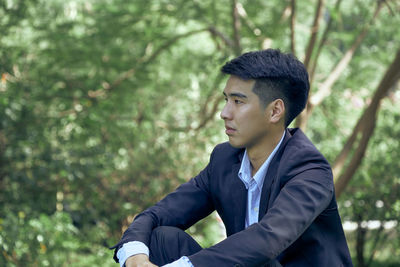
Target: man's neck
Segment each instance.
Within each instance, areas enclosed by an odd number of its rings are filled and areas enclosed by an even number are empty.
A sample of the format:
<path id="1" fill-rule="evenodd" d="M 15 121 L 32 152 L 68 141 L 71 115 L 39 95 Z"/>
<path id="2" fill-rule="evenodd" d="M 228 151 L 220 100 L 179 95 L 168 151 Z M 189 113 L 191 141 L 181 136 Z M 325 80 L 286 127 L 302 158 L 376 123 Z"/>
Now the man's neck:
<path id="1" fill-rule="evenodd" d="M 278 144 L 282 137 L 284 130 L 281 130 L 272 135 L 270 135 L 272 136 L 264 141 L 266 142 L 260 143 L 252 147 L 248 147 L 247 149 L 247 153 L 251 164 L 252 170 L 252 176 L 254 176 L 262 165 L 267 159 Z"/>

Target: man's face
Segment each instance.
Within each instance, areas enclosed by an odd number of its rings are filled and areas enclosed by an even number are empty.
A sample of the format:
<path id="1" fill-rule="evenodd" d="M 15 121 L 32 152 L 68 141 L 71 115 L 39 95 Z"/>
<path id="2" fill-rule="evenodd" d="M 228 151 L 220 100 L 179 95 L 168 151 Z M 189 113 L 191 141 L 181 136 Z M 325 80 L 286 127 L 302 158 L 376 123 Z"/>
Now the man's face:
<path id="1" fill-rule="evenodd" d="M 268 117 L 269 105 L 264 109 L 261 105 L 258 96 L 252 91 L 255 81 L 253 80 L 243 80 L 236 76 L 231 75 L 225 86 L 224 93 L 226 103 L 220 115 L 225 122 L 226 134 L 228 135 L 230 144 L 235 147 L 240 148 L 244 147 L 249 149 L 258 145 L 262 144 L 268 140 L 268 128 L 270 124 Z"/>

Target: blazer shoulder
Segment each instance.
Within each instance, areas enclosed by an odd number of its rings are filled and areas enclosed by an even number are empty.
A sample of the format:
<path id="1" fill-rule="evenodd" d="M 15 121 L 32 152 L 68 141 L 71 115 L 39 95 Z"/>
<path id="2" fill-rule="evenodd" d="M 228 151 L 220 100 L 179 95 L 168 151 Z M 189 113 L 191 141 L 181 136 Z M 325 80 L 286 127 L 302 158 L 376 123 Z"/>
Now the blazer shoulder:
<path id="1" fill-rule="evenodd" d="M 231 146 L 229 142 L 223 142 L 225 143 L 221 143 L 215 146 L 213 150 L 213 154 L 215 154 L 219 156 L 226 155 L 230 156 L 233 155 L 238 155 L 245 150 L 241 148 L 236 148 L 232 146 Z"/>
<path id="2" fill-rule="evenodd" d="M 287 141 L 283 149 L 279 162 L 280 167 L 279 172 L 282 177 L 282 181 L 287 181 L 296 176 L 309 170 L 314 170 L 313 173 L 317 172 L 319 177 L 312 177 L 321 183 L 325 184 L 329 187 L 333 187 L 333 177 L 330 165 L 326 159 L 314 145 L 305 135 L 300 129 L 289 129 L 290 136 Z"/>
<path id="3" fill-rule="evenodd" d="M 300 129 L 289 129 L 290 137 L 287 142 L 284 149 L 283 156 L 287 160 L 288 160 L 300 163 L 315 163 L 325 167 L 329 167 L 329 163 L 319 150 L 315 146 Z"/>
<path id="4" fill-rule="evenodd" d="M 210 159 L 210 161 L 215 162 L 223 163 L 225 165 L 229 162 L 233 163 L 236 162 L 240 161 L 244 153 L 244 149 L 242 148 L 236 148 L 232 146 L 231 146 L 229 142 L 225 142 L 219 144 L 215 146 L 212 152 Z"/>

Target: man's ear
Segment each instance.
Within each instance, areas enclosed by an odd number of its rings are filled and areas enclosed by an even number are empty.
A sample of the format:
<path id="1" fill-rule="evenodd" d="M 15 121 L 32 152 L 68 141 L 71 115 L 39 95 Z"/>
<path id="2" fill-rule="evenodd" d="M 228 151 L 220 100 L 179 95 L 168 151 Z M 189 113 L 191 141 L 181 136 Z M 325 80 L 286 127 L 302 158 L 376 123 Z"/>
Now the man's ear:
<path id="1" fill-rule="evenodd" d="M 284 121 L 285 115 L 286 112 L 284 103 L 282 99 L 276 99 L 269 104 L 269 108 L 266 110 L 269 110 L 270 122 L 275 123 L 277 123 L 281 121 Z"/>

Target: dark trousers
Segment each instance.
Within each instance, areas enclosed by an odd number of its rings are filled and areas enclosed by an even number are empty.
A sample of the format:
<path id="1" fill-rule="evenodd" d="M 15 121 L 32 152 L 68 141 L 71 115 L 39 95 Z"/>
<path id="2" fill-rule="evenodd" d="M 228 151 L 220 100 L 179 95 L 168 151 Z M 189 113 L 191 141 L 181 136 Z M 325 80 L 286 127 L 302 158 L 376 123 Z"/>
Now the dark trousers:
<path id="1" fill-rule="evenodd" d="M 189 256 L 201 250 L 201 246 L 188 234 L 179 228 L 166 226 L 161 226 L 154 229 L 152 233 L 150 245 L 150 253 L 149 257 L 151 262 L 159 266 L 170 263 L 184 256 Z"/>
<path id="2" fill-rule="evenodd" d="M 150 253 L 149 258 L 151 262 L 159 266 L 161 266 L 172 262 L 184 256 L 189 256 L 201 250 L 202 248 L 191 236 L 179 228 L 166 226 L 161 226 L 154 229 L 152 233 L 150 245 Z M 271 260 L 271 261 L 263 265 L 263 267 L 276 267 L 283 266 L 276 260 Z"/>

